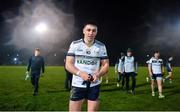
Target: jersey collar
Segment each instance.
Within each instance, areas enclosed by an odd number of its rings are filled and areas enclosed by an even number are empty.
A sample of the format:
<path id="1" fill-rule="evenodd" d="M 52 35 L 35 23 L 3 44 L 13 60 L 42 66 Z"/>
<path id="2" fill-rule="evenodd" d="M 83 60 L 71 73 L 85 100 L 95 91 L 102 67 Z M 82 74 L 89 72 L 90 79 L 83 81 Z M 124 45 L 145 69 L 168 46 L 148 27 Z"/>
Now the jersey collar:
<path id="1" fill-rule="evenodd" d="M 90 47 L 95 44 L 96 40 L 94 38 L 94 41 L 91 46 L 87 46 Z M 86 45 L 86 44 L 83 37 L 82 39 L 84 44 Z"/>

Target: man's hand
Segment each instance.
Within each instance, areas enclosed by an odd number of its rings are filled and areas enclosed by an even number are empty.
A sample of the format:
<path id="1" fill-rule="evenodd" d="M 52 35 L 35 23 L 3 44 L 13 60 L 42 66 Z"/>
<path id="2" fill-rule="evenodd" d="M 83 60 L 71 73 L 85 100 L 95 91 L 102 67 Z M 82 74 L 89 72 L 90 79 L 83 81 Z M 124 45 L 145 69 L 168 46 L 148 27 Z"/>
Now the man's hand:
<path id="1" fill-rule="evenodd" d="M 43 77 L 44 77 L 44 74 L 42 72 L 40 76 Z"/>
<path id="2" fill-rule="evenodd" d="M 139 73 L 135 72 L 135 76 L 139 75 L 137 74 Z"/>
<path id="3" fill-rule="evenodd" d="M 119 72 L 122 74 L 125 72 L 121 71 Z"/>
<path id="4" fill-rule="evenodd" d="M 83 80 L 88 81 L 90 80 L 90 76 L 86 73 L 84 72 L 80 72 L 80 76 Z"/>
<path id="5" fill-rule="evenodd" d="M 26 71 L 26 74 L 29 74 L 29 71 Z"/>
<path id="6" fill-rule="evenodd" d="M 151 73 L 149 73 L 149 76 L 152 77 L 154 75 Z"/>
<path id="7" fill-rule="evenodd" d="M 93 83 L 94 83 L 98 80 L 100 76 L 99 72 L 95 72 L 97 73 L 94 73 L 93 78 Z"/>
<path id="8" fill-rule="evenodd" d="M 28 71 L 26 71 L 25 76 L 26 74 L 25 79 L 26 81 L 30 76 Z"/>

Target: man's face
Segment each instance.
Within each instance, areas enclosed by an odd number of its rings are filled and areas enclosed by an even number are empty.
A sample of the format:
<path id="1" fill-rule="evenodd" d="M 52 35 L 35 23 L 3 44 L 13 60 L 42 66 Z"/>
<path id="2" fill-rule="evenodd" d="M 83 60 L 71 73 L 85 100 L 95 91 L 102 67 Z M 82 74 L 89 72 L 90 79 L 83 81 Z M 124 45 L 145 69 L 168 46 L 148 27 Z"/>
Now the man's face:
<path id="1" fill-rule="evenodd" d="M 127 52 L 127 56 L 132 56 L 132 52 Z"/>
<path id="2" fill-rule="evenodd" d="M 160 57 L 160 53 L 158 52 L 159 53 L 155 53 L 154 56 L 155 58 L 159 58 Z"/>
<path id="3" fill-rule="evenodd" d="M 89 24 L 85 26 L 83 30 L 84 38 L 88 41 L 90 42 L 94 40 L 97 34 L 97 26 Z"/>
<path id="4" fill-rule="evenodd" d="M 40 55 L 40 51 L 35 50 L 35 56 L 39 56 Z"/>

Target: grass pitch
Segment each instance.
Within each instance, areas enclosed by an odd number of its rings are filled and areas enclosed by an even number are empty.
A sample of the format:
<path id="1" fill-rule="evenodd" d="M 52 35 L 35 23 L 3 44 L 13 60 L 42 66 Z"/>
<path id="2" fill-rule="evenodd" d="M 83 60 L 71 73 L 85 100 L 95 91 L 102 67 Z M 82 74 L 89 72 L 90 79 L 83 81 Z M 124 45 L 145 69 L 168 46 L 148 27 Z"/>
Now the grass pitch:
<path id="1" fill-rule="evenodd" d="M 69 92 L 64 90 L 64 86 L 65 72 L 63 67 L 50 66 L 46 67 L 46 71 L 45 76 L 40 79 L 39 95 L 35 97 L 32 95 L 33 89 L 30 80 L 24 81 L 26 68 L 25 66 L 0 66 L 0 111 L 8 110 L 12 111 L 14 110 L 19 111 L 23 110 L 30 111 L 36 110 L 36 111 L 40 110 L 49 111 L 56 110 L 60 110 L 64 111 L 68 110 Z M 113 66 L 109 71 L 109 83 L 105 85 L 105 81 L 104 79 L 102 85 L 101 84 L 100 102 L 101 100 L 100 109 L 102 111 L 106 110 L 109 111 L 117 110 L 122 111 L 128 110 L 133 111 L 133 110 L 140 111 L 148 110 L 146 111 L 159 110 L 180 110 L 180 105 L 179 107 L 180 101 L 180 68 L 178 67 L 174 68 L 174 80 L 172 84 L 169 84 L 167 81 L 164 85 L 164 95 L 167 97 L 164 99 L 158 99 L 158 94 L 156 91 L 156 97 L 151 97 L 150 84 L 146 82 L 147 68 L 140 66 L 137 78 L 137 83 L 136 94 L 135 96 L 128 94 L 124 91 L 117 87 L 116 86 L 117 75 L 115 75 Z M 86 110 L 86 103 L 83 107 L 83 110 Z"/>

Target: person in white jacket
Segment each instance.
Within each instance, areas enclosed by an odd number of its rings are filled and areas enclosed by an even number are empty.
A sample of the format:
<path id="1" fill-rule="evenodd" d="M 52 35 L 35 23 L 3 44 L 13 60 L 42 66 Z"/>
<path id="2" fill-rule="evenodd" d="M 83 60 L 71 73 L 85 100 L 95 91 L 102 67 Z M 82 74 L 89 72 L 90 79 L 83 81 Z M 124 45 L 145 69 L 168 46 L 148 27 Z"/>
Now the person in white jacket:
<path id="1" fill-rule="evenodd" d="M 124 87 L 125 82 L 124 71 L 124 58 L 125 56 L 123 52 L 121 52 L 121 57 L 119 58 L 119 62 L 117 68 L 118 74 L 117 83 L 117 87 L 121 86 L 119 84 L 122 79 L 122 90 Z"/>

